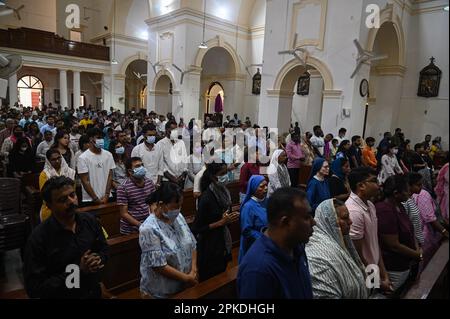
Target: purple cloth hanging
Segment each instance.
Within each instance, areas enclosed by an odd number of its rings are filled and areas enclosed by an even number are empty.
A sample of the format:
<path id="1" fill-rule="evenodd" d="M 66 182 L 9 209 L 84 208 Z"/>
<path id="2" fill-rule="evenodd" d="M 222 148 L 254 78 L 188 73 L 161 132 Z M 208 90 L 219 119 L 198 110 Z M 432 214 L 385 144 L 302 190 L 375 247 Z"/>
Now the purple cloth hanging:
<path id="1" fill-rule="evenodd" d="M 223 103 L 222 98 L 220 94 L 219 93 L 216 97 L 215 102 L 215 113 L 222 113 L 223 111 Z"/>

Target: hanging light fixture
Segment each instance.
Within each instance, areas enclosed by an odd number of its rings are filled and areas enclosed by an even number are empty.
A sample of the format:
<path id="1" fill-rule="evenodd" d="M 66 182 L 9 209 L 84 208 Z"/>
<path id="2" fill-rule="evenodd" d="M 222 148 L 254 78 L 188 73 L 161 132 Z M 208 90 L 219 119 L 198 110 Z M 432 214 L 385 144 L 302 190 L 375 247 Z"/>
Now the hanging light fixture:
<path id="1" fill-rule="evenodd" d="M 200 49 L 207 49 L 208 47 L 205 40 L 205 36 L 206 22 L 206 1 L 208 0 L 204 0 L 204 11 L 203 28 L 203 39 L 200 45 L 199 46 Z"/>
<path id="2" fill-rule="evenodd" d="M 113 7 L 114 5 L 113 12 L 114 16 L 113 17 L 113 32 L 112 36 L 114 37 L 113 40 L 113 59 L 111 60 L 111 64 L 113 65 L 117 65 L 118 63 L 118 61 L 116 59 L 116 41 L 115 37 L 116 29 L 116 0 L 114 0 Z"/>

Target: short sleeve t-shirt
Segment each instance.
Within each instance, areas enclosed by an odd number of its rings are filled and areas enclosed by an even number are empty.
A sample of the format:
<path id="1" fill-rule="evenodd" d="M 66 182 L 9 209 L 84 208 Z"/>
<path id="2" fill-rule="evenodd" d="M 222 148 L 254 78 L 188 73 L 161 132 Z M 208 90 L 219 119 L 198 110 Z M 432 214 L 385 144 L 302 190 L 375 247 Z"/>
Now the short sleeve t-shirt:
<path id="1" fill-rule="evenodd" d="M 128 213 L 139 222 L 143 223 L 149 215 L 149 207 L 146 203 L 146 200 L 149 195 L 155 191 L 155 187 L 152 180 L 145 178 L 143 187 L 138 187 L 129 177 L 125 182 L 118 187 L 117 192 L 117 205 L 127 205 L 128 209 Z M 125 220 L 121 217 L 120 224 L 120 234 L 129 234 L 140 230 L 136 227 L 131 225 Z"/>
<path id="2" fill-rule="evenodd" d="M 414 228 L 403 206 L 398 207 L 387 201 L 383 201 L 376 204 L 377 215 L 378 219 L 378 229 L 379 235 L 398 235 L 399 242 L 411 249 L 415 250 Z M 411 259 L 391 251 L 381 242 L 381 249 L 385 266 L 388 271 L 404 271 L 409 269 Z"/>
<path id="3" fill-rule="evenodd" d="M 95 193 L 98 198 L 102 198 L 105 194 L 108 178 L 110 171 L 116 167 L 112 154 L 106 150 L 102 150 L 100 154 L 96 154 L 92 152 L 88 148 L 78 159 L 77 168 L 78 174 L 88 173 L 88 178 L 91 185 Z M 82 191 L 83 202 L 89 202 L 93 200 L 86 191 L 83 186 Z M 112 196 L 110 192 L 110 197 Z"/>

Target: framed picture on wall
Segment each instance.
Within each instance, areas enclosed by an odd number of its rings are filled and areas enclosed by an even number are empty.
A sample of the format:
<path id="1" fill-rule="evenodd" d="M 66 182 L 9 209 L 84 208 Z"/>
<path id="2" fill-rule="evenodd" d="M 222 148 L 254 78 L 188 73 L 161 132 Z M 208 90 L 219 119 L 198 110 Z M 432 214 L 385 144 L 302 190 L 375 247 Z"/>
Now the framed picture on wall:
<path id="1" fill-rule="evenodd" d="M 54 103 L 60 103 L 60 91 L 59 89 L 55 89 L 54 92 Z"/>
<path id="2" fill-rule="evenodd" d="M 307 72 L 306 72 L 301 76 L 299 77 L 297 87 L 297 94 L 303 96 L 309 95 L 310 78 L 310 74 Z"/>

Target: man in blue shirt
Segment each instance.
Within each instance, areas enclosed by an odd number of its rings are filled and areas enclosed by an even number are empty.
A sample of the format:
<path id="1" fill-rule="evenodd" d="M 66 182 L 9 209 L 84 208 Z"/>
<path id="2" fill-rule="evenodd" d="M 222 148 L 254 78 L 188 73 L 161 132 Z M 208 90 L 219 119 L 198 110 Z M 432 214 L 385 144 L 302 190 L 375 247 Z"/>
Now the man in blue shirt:
<path id="1" fill-rule="evenodd" d="M 46 120 L 47 123 L 43 126 L 42 125 L 41 130 L 40 128 L 41 134 L 45 134 L 45 131 L 50 130 L 48 131 L 53 131 L 55 128 L 54 124 L 55 122 L 55 118 L 51 115 L 49 115 Z"/>
<path id="2" fill-rule="evenodd" d="M 31 116 L 31 112 L 29 110 L 25 110 L 27 111 L 24 111 L 24 116 L 19 122 L 19 124 L 23 129 L 27 123 L 31 123 L 32 121 Z"/>
<path id="3" fill-rule="evenodd" d="M 304 246 L 312 235 L 315 222 L 311 213 L 311 209 L 304 192 L 294 188 L 280 188 L 270 197 L 267 208 L 268 222 L 268 229 L 251 247 L 240 264 L 237 281 L 239 297 L 243 299 L 312 299 L 312 293 L 311 280 Z"/>

